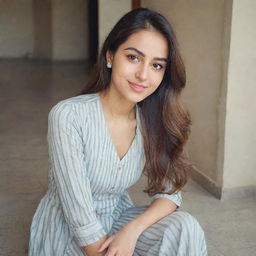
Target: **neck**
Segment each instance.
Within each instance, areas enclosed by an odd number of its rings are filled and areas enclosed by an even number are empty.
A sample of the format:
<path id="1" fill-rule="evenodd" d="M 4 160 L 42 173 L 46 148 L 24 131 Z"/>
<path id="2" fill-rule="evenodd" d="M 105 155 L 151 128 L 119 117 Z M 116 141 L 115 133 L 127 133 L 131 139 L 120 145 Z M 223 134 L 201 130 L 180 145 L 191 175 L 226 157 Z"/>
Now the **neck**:
<path id="1" fill-rule="evenodd" d="M 112 116 L 112 118 L 119 119 L 134 119 L 135 117 L 135 104 L 131 102 L 127 101 L 120 97 L 121 96 L 113 91 L 113 90 L 108 89 L 99 93 L 101 102 L 106 112 Z"/>

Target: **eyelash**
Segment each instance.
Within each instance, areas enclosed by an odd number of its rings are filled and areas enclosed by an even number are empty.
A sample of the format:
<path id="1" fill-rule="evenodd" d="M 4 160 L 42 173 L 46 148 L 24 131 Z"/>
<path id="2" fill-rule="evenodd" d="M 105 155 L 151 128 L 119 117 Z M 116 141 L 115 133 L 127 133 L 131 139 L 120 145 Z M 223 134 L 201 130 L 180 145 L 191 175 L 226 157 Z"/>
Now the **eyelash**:
<path id="1" fill-rule="evenodd" d="M 156 67 L 156 70 L 160 70 L 164 68 L 163 65 L 162 65 L 158 63 L 154 63 L 156 64 L 152 64 L 154 65 L 152 66 L 157 65 L 161 67 L 158 69 Z"/>
<path id="2" fill-rule="evenodd" d="M 130 59 L 132 61 L 136 60 L 135 59 L 139 60 L 140 59 L 136 56 L 131 54 L 129 54 L 125 56 L 129 57 L 127 58 Z"/>
<path id="3" fill-rule="evenodd" d="M 154 69 L 158 71 L 159 70 L 163 69 L 164 67 L 164 66 L 158 63 L 155 63 L 152 65 Z M 129 60 L 134 61 L 136 58 L 139 62 L 139 58 L 135 55 L 130 54 L 126 55 L 128 59 L 131 59 Z M 160 68 L 155 68 L 156 65 L 160 66 Z"/>

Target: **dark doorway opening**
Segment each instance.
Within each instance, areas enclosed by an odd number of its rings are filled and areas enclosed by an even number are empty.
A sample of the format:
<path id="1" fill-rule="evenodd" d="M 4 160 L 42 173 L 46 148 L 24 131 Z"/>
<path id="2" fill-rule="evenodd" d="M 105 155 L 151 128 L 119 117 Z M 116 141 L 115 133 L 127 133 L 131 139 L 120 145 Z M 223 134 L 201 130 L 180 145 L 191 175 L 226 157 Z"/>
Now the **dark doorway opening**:
<path id="1" fill-rule="evenodd" d="M 89 36 L 88 41 L 89 39 L 89 61 L 91 65 L 94 65 L 96 63 L 98 55 L 98 40 L 99 42 L 98 35 L 98 0 L 89 0 L 88 3 L 88 22 Z"/>

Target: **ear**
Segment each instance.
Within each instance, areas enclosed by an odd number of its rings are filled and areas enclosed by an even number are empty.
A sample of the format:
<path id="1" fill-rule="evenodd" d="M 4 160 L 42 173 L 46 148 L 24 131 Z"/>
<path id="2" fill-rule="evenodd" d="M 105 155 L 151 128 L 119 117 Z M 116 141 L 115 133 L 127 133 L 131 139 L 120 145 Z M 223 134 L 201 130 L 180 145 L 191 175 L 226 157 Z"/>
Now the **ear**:
<path id="1" fill-rule="evenodd" d="M 111 63 L 112 65 L 113 59 L 113 53 L 108 50 L 106 54 L 106 61 Z"/>

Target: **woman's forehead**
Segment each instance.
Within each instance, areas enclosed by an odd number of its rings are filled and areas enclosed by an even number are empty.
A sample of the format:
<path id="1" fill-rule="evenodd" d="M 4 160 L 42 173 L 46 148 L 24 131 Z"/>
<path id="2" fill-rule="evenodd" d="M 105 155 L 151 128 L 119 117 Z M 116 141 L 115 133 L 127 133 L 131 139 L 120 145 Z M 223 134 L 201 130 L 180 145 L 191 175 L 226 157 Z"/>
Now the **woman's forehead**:
<path id="1" fill-rule="evenodd" d="M 161 33 L 154 29 L 149 29 L 151 30 L 141 30 L 130 35 L 126 41 L 121 45 L 119 46 L 120 50 L 123 50 L 127 48 L 135 48 L 142 52 L 146 55 L 154 56 L 155 57 L 166 58 L 168 55 L 168 44 L 166 39 Z"/>

